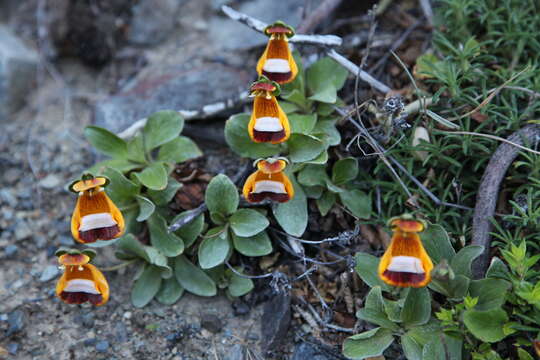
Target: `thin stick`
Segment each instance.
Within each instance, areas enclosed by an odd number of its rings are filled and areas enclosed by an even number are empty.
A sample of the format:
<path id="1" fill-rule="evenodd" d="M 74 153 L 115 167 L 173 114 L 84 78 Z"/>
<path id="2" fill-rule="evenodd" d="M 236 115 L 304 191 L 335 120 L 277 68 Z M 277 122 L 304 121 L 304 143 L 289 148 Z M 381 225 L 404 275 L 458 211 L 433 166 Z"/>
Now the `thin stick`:
<path id="1" fill-rule="evenodd" d="M 289 41 L 293 43 L 300 43 L 329 46 L 339 46 L 343 43 L 340 37 L 333 35 L 311 35 L 295 34 Z M 224 13 L 230 18 L 243 24 L 258 32 L 263 33 L 268 24 L 250 16 L 237 11 L 228 6 L 224 5 L 221 8 Z"/>
<path id="2" fill-rule="evenodd" d="M 326 54 L 344 67 L 355 76 L 359 73 L 360 79 L 366 82 L 371 86 L 381 92 L 385 94 L 393 90 L 383 83 L 376 79 L 368 73 L 362 70 L 352 62 L 332 49 L 330 49 Z"/>

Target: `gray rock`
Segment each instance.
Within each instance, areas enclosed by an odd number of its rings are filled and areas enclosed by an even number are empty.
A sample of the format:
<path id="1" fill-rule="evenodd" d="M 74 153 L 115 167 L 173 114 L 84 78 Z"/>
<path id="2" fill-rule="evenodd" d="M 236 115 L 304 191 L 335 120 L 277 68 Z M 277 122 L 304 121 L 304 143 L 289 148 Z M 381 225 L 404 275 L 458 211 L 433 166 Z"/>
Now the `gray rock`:
<path id="1" fill-rule="evenodd" d="M 261 346 L 264 352 L 274 351 L 279 352 L 279 348 L 283 342 L 287 339 L 287 333 L 291 319 L 291 299 L 290 294 L 278 294 L 265 303 L 262 317 L 261 318 L 261 333 L 262 337 Z"/>
<path id="2" fill-rule="evenodd" d="M 109 347 L 109 342 L 105 340 L 101 340 L 96 343 L 95 347 L 98 352 L 106 352 Z"/>
<path id="3" fill-rule="evenodd" d="M 299 344 L 295 347 L 293 356 L 292 356 L 291 360 L 302 360 L 306 359 L 315 360 L 331 360 L 338 359 L 338 357 L 330 355 L 329 351 L 322 350 L 311 344 L 303 342 Z"/>
<path id="4" fill-rule="evenodd" d="M 8 315 L 8 330 L 6 334 L 8 337 L 15 333 L 16 333 L 22 330 L 24 326 L 25 315 L 23 311 L 19 310 L 15 310 Z"/>
<path id="5" fill-rule="evenodd" d="M 7 246 L 4 251 L 5 252 L 5 256 L 8 257 L 15 255 L 15 254 L 18 250 L 18 247 L 16 245 L 12 244 L 11 244 Z"/>
<path id="6" fill-rule="evenodd" d="M 61 179 L 58 175 L 54 174 L 48 174 L 47 176 L 39 181 L 39 185 L 44 188 L 47 189 L 52 189 L 56 188 L 62 184 L 62 180 Z"/>
<path id="7" fill-rule="evenodd" d="M 93 346 L 97 343 L 97 339 L 95 338 L 88 338 L 83 341 L 83 345 L 86 346 Z"/>
<path id="8" fill-rule="evenodd" d="M 32 230 L 24 220 L 19 220 L 15 225 L 15 229 L 14 233 L 15 237 L 15 240 L 19 241 L 28 238 L 33 234 Z"/>
<path id="9" fill-rule="evenodd" d="M 19 345 L 18 343 L 9 343 L 7 347 L 8 352 L 12 355 L 16 355 L 17 351 L 18 351 Z"/>
<path id="10" fill-rule="evenodd" d="M 124 323 L 122 322 L 118 322 L 115 326 L 115 337 L 117 342 L 119 343 L 123 343 L 128 341 L 128 336 L 127 329 Z"/>
<path id="11" fill-rule="evenodd" d="M 228 99 L 232 95 L 246 88 L 250 80 L 249 75 L 218 64 L 208 64 L 190 70 L 168 67 L 160 72 L 148 71 L 135 79 L 123 89 L 121 93 L 106 100 L 97 103 L 94 112 L 94 121 L 96 125 L 106 128 L 114 132 L 119 132 L 125 129 L 138 120 L 146 117 L 154 112 L 167 109 L 180 110 L 198 110 L 204 106 Z"/>
<path id="12" fill-rule="evenodd" d="M 218 316 L 211 314 L 203 314 L 201 318 L 201 326 L 205 329 L 213 333 L 217 333 L 220 332 L 223 327 L 223 324 L 221 320 Z"/>
<path id="13" fill-rule="evenodd" d="M 244 25 L 232 20 L 227 17 L 212 17 L 209 24 L 209 38 L 219 47 L 226 50 L 244 50 L 256 46 L 266 44 L 268 37 L 249 29 Z M 275 1 L 261 0 L 253 0 L 249 1 L 245 1 L 236 9 L 239 11 L 255 17 L 260 20 L 269 23 L 279 20 L 281 20 L 295 27 L 298 26 L 301 20 L 302 8 L 305 4 L 305 0 L 291 0 L 279 2 L 279 6 Z M 312 6 L 316 6 L 315 2 Z"/>
<path id="14" fill-rule="evenodd" d="M 0 190 L 0 201 L 8 205 L 13 208 L 15 208 L 17 204 L 17 199 L 13 193 L 12 189 L 6 188 Z M 1 82 L 1 77 L 0 80 Z"/>
<path id="15" fill-rule="evenodd" d="M 25 102 L 25 98 L 32 87 L 35 79 L 36 70 L 38 62 L 38 57 L 35 51 L 23 44 L 21 40 L 14 35 L 7 27 L 0 25 L 0 123 L 8 120 L 10 114 L 19 109 Z"/>
<path id="16" fill-rule="evenodd" d="M 59 274 L 59 270 L 57 266 L 52 265 L 48 265 L 43 271 L 39 279 L 40 282 L 45 282 L 49 281 L 53 279 Z"/>
<path id="17" fill-rule="evenodd" d="M 134 45 L 155 45 L 165 40 L 173 29 L 178 15 L 180 6 L 184 0 L 140 0 L 132 9 L 132 20 L 127 34 L 127 38 L 130 43 Z"/>

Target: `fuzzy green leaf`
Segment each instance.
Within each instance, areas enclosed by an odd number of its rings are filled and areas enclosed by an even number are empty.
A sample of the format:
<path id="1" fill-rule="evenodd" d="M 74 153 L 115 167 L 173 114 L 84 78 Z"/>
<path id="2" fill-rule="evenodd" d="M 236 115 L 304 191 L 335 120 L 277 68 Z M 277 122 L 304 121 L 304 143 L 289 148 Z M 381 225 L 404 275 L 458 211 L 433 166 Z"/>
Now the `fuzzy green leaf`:
<path id="1" fill-rule="evenodd" d="M 506 336 L 503 330 L 504 324 L 508 321 L 508 317 L 505 311 L 499 308 L 485 311 L 473 310 L 475 309 L 466 310 L 463 315 L 463 320 L 468 330 L 478 339 L 485 342 L 497 342 L 501 340 Z"/>
<path id="2" fill-rule="evenodd" d="M 443 258 L 450 262 L 456 253 L 452 245 L 447 232 L 440 224 L 429 224 L 423 232 L 419 234 L 425 248 L 433 262 L 437 265 Z"/>
<path id="3" fill-rule="evenodd" d="M 84 130 L 84 135 L 94 148 L 103 154 L 115 158 L 127 158 L 128 153 L 127 149 L 127 145 L 125 141 L 117 136 L 111 132 L 103 128 L 95 126 L 87 126 Z"/>
<path id="4" fill-rule="evenodd" d="M 279 153 L 281 149 L 279 145 L 264 143 L 254 143 L 249 136 L 248 129 L 248 124 L 250 119 L 250 115 L 244 113 L 231 116 L 225 123 L 225 138 L 227 143 L 232 150 L 240 156 L 254 159 L 273 156 Z"/>
<path id="5" fill-rule="evenodd" d="M 355 256 L 355 261 L 356 263 L 355 270 L 360 277 L 365 283 L 371 287 L 380 286 L 383 290 L 388 291 L 391 289 L 390 286 L 383 282 L 380 278 L 378 274 L 378 268 L 380 259 L 370 254 L 358 252 Z"/>
<path id="6" fill-rule="evenodd" d="M 315 159 L 325 148 L 325 144 L 320 140 L 313 136 L 301 134 L 292 134 L 290 138 L 287 142 L 289 149 L 289 157 L 292 162 L 303 162 Z"/>
<path id="7" fill-rule="evenodd" d="M 257 211 L 252 209 L 239 209 L 233 214 L 229 220 L 229 224 L 230 224 L 233 231 L 237 235 L 243 237 L 250 237 L 255 235 L 259 233 L 268 227 L 269 223 L 268 219 L 264 215 Z"/>
<path id="8" fill-rule="evenodd" d="M 312 135 L 315 135 L 324 142 L 326 146 L 334 146 L 339 145 L 341 141 L 341 137 L 340 133 L 337 129 L 335 123 L 336 125 L 336 120 L 330 119 L 322 120 L 320 119 L 315 126 L 312 132 Z"/>
<path id="9" fill-rule="evenodd" d="M 401 313 L 401 319 L 406 326 L 416 326 L 425 324 L 429 321 L 431 313 L 431 298 L 428 289 L 424 287 L 425 288 L 410 288 L 404 303 Z"/>
<path id="10" fill-rule="evenodd" d="M 251 291 L 254 287 L 253 281 L 251 279 L 242 277 L 238 275 L 230 270 L 227 270 L 227 276 L 229 279 L 229 284 L 227 290 L 228 294 L 233 297 L 237 297 L 242 296 L 246 294 Z M 235 269 L 240 273 L 242 273 L 239 268 Z"/>
<path id="11" fill-rule="evenodd" d="M 311 133 L 317 121 L 317 114 L 315 113 L 313 114 L 307 114 L 309 115 L 301 114 L 292 114 L 288 116 L 291 128 L 291 133 L 298 133 L 307 135 Z"/>
<path id="12" fill-rule="evenodd" d="M 166 188 L 162 190 L 156 190 L 148 189 L 146 192 L 151 200 L 158 206 L 167 206 L 171 201 L 174 197 L 176 193 L 183 185 L 174 178 L 170 177 L 167 182 Z"/>
<path id="13" fill-rule="evenodd" d="M 184 119 L 177 111 L 167 110 L 161 111 L 152 114 L 148 119 L 143 130 L 144 144 L 147 151 L 149 151 L 170 141 L 178 137 L 182 130 L 184 125 Z"/>
<path id="14" fill-rule="evenodd" d="M 206 234 L 198 249 L 198 256 L 199 264 L 202 269 L 209 269 L 224 263 L 230 253 L 231 249 L 230 242 L 228 236 L 228 232 L 224 231 L 223 227 L 217 227 L 209 230 Z"/>
<path id="15" fill-rule="evenodd" d="M 181 238 L 180 238 L 173 233 L 169 233 L 167 229 L 167 225 L 165 220 L 160 214 L 154 213 L 147 221 L 150 234 L 151 245 L 168 257 L 173 257 L 181 254 L 184 250 L 184 244 Z"/>
<path id="16" fill-rule="evenodd" d="M 368 219 L 371 215 L 372 206 L 371 201 L 371 197 L 362 191 L 355 189 L 353 190 L 347 190 L 339 193 L 339 196 L 344 206 L 355 216 L 362 219 Z"/>
<path id="17" fill-rule="evenodd" d="M 371 289 L 366 298 L 364 308 L 360 309 L 356 314 L 357 317 L 364 320 L 383 327 L 384 328 L 395 330 L 398 328 L 397 324 L 395 322 L 390 320 L 387 314 L 385 305 L 385 300 L 382 295 L 381 287 L 376 286 Z"/>
<path id="18" fill-rule="evenodd" d="M 146 156 L 144 146 L 142 133 L 139 133 L 127 142 L 127 159 L 140 163 L 146 163 Z"/>
<path id="19" fill-rule="evenodd" d="M 192 263 L 182 255 L 176 257 L 174 271 L 177 280 L 184 289 L 196 295 L 203 296 L 214 296 L 217 292 L 216 284 L 206 273 Z"/>
<path id="20" fill-rule="evenodd" d="M 343 86 L 348 74 L 346 69 L 330 58 L 326 57 L 319 60 L 308 68 L 306 72 L 307 84 L 311 94 L 312 94 L 308 99 L 327 103 L 335 103 L 337 100 L 337 91 Z"/>
<path id="21" fill-rule="evenodd" d="M 381 355 L 387 347 L 388 348 L 394 340 L 391 330 L 380 328 L 377 328 L 352 336 L 346 339 L 343 345 L 343 354 L 351 359 L 364 359 Z"/>
<path id="22" fill-rule="evenodd" d="M 326 187 L 326 180 L 328 177 L 325 170 L 325 166 L 319 165 L 310 165 L 305 166 L 298 174 L 297 179 L 299 183 L 305 186 L 314 186 L 318 185 Z"/>
<path id="23" fill-rule="evenodd" d="M 145 306 L 152 300 L 159 290 L 161 285 L 162 280 L 161 275 L 161 269 L 151 265 L 146 267 L 142 273 L 135 282 L 131 294 L 131 298 L 132 304 L 136 307 L 140 308 Z"/>
<path id="24" fill-rule="evenodd" d="M 231 215 L 236 211 L 239 203 L 239 197 L 237 189 L 233 182 L 224 174 L 219 174 L 212 179 L 208 185 L 205 195 L 205 201 L 210 213 L 217 213 L 223 216 Z"/>
<path id="25" fill-rule="evenodd" d="M 472 261 L 482 254 L 484 247 L 476 245 L 470 245 L 463 248 L 455 255 L 450 264 L 456 275 L 460 274 L 470 278 L 472 277 L 471 267 Z"/>
<path id="26" fill-rule="evenodd" d="M 180 285 L 175 277 L 171 277 L 171 278 L 164 280 L 159 291 L 156 295 L 156 299 L 161 303 L 165 305 L 172 305 L 178 301 L 183 294 L 185 289 Z"/>
<path id="27" fill-rule="evenodd" d="M 272 251 L 272 244 L 268 235 L 265 230 L 251 237 L 243 237 L 237 236 L 233 231 L 232 236 L 234 248 L 240 253 L 246 256 L 250 256 L 254 257 L 259 256 L 264 256 L 270 254 Z"/>
<path id="28" fill-rule="evenodd" d="M 164 278 L 169 278 L 172 274 L 172 269 L 168 265 L 166 257 L 156 249 L 150 246 L 144 245 L 131 234 L 129 234 L 119 239 L 117 243 L 119 249 L 125 259 L 141 258 L 150 264 L 153 264 L 161 269 L 161 276 Z"/>
<path id="29" fill-rule="evenodd" d="M 186 224 L 176 231 L 175 230 L 175 234 L 181 238 L 184 242 L 185 248 L 189 248 L 196 240 L 203 230 L 205 225 L 204 218 L 204 212 L 190 222 Z M 172 220 L 171 224 L 190 214 L 190 211 L 186 211 L 179 214 Z"/>
<path id="30" fill-rule="evenodd" d="M 469 292 L 471 297 L 478 297 L 478 302 L 475 307 L 476 310 L 488 310 L 501 307 L 505 301 L 505 296 L 511 285 L 508 281 L 500 279 L 495 279 L 488 278 L 484 279 L 470 281 Z"/>
<path id="31" fill-rule="evenodd" d="M 403 352 L 407 360 L 423 360 L 422 353 L 422 347 L 416 342 L 414 338 L 406 334 L 401 336 L 401 344 Z"/>
<path id="32" fill-rule="evenodd" d="M 329 191 L 325 191 L 322 196 L 318 199 L 316 201 L 317 206 L 321 216 L 326 216 L 330 210 L 334 205 L 336 203 L 337 197 L 335 193 Z"/>
<path id="33" fill-rule="evenodd" d="M 153 213 L 155 209 L 155 207 L 154 203 L 147 198 L 140 195 L 136 195 L 136 199 L 139 206 L 139 213 L 136 219 L 136 220 L 140 222 L 144 221 L 150 217 Z"/>
<path id="34" fill-rule="evenodd" d="M 202 156 L 203 154 L 195 142 L 194 142 L 189 138 L 184 136 L 180 136 L 162 145 L 159 150 L 158 157 L 157 157 L 159 161 L 179 163 Z"/>
<path id="35" fill-rule="evenodd" d="M 294 197 L 287 202 L 278 204 L 273 206 L 273 214 L 280 225 L 288 234 L 299 237 L 303 234 L 307 226 L 308 218 L 307 199 L 303 190 L 299 184 L 296 181 L 292 175 L 290 179 L 293 185 L 295 193 Z"/>
<path id="36" fill-rule="evenodd" d="M 110 183 L 106 188 L 107 193 L 115 204 L 120 207 L 125 206 L 134 202 L 135 200 L 135 196 L 140 192 L 140 187 L 128 179 L 121 173 L 119 171 L 112 168 L 106 168 L 103 173 L 110 179 Z"/>
<path id="37" fill-rule="evenodd" d="M 338 160 L 333 166 L 332 171 L 332 182 L 337 185 L 341 185 L 356 178 L 359 172 L 357 160 L 351 157 Z"/>

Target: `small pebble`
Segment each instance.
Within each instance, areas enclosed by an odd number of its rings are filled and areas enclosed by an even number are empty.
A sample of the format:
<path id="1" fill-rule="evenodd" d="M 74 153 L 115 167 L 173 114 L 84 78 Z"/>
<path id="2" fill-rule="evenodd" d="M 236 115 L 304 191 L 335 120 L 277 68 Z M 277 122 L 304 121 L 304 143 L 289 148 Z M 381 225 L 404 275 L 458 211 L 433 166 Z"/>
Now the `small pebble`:
<path id="1" fill-rule="evenodd" d="M 213 314 L 206 314 L 201 317 L 201 326 L 205 329 L 206 329 L 213 333 L 217 333 L 221 331 L 223 324 L 219 317 Z"/>
<path id="2" fill-rule="evenodd" d="M 8 323 L 9 327 L 6 336 L 10 337 L 9 336 L 23 329 L 24 325 L 24 318 L 25 316 L 23 311 L 19 310 L 15 310 L 8 315 Z"/>
<path id="3" fill-rule="evenodd" d="M 57 266 L 53 265 L 48 265 L 43 271 L 39 279 L 40 282 L 46 282 L 53 279 L 54 278 L 59 274 L 59 270 Z"/>
<path id="4" fill-rule="evenodd" d="M 92 337 L 92 338 L 85 339 L 83 342 L 84 346 L 93 346 L 97 343 L 97 339 Z"/>
<path id="5" fill-rule="evenodd" d="M 4 251 L 5 251 L 5 255 L 8 257 L 15 255 L 18 250 L 18 249 L 17 245 L 11 244 L 7 246 Z"/>
<path id="6" fill-rule="evenodd" d="M 42 187 L 46 189 L 52 189 L 57 187 L 61 185 L 61 180 L 57 175 L 53 174 L 49 174 L 44 178 L 39 181 L 39 185 Z"/>
<path id="7" fill-rule="evenodd" d="M 12 355 L 16 355 L 17 351 L 19 347 L 19 344 L 17 343 L 9 343 L 7 347 L 8 352 Z"/>
<path id="8" fill-rule="evenodd" d="M 109 342 L 105 340 L 102 340 L 97 342 L 95 347 L 98 352 L 106 352 L 109 346 Z"/>

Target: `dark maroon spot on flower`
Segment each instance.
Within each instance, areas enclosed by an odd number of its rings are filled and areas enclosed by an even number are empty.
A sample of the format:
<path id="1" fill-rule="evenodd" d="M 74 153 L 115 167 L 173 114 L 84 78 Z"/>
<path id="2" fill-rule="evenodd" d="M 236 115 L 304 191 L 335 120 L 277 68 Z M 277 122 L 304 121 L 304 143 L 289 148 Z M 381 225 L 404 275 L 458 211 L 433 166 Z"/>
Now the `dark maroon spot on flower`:
<path id="1" fill-rule="evenodd" d="M 69 304 L 82 304 L 86 302 L 90 302 L 91 304 L 96 305 L 100 303 L 103 299 L 101 294 L 91 294 L 83 292 L 61 292 L 60 296 L 62 300 Z"/>
<path id="2" fill-rule="evenodd" d="M 116 235 L 121 231 L 118 225 L 112 225 L 114 226 L 93 229 L 85 231 L 79 231 L 79 235 L 80 239 L 84 241 L 85 243 L 89 243 L 94 242 L 98 240 L 109 240 L 114 239 Z"/>
<path id="3" fill-rule="evenodd" d="M 269 79 L 278 83 L 282 83 L 287 81 L 291 79 L 293 75 L 291 71 L 285 73 L 275 72 L 268 72 L 264 70 L 263 69 L 262 74 L 265 75 Z"/>
<path id="4" fill-rule="evenodd" d="M 253 84 L 252 88 L 251 86 L 251 91 L 259 90 L 268 91 L 272 92 L 273 91 L 276 89 L 275 86 L 270 83 L 260 82 Z"/>
<path id="5" fill-rule="evenodd" d="M 253 130 L 253 136 L 255 141 L 260 142 L 278 142 L 284 139 L 286 135 L 284 130 L 274 132 L 266 131 L 261 131 Z"/>
<path id="6" fill-rule="evenodd" d="M 273 26 L 266 29 L 266 32 L 270 34 L 279 33 L 291 34 L 292 33 L 291 29 L 287 28 L 288 27 L 281 26 L 277 25 L 279 26 Z"/>
<path id="7" fill-rule="evenodd" d="M 383 276 L 396 283 L 402 285 L 416 285 L 420 283 L 425 280 L 427 274 L 423 273 L 399 272 L 390 271 L 385 269 Z"/>
<path id="8" fill-rule="evenodd" d="M 286 202 L 291 199 L 290 198 L 288 194 L 284 193 L 262 192 L 258 193 L 250 193 L 248 196 L 248 200 L 251 202 L 260 202 L 267 198 L 271 199 L 272 201 L 281 202 L 279 203 Z"/>

